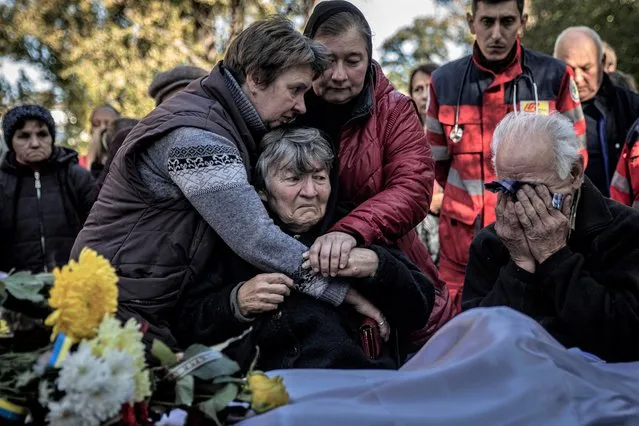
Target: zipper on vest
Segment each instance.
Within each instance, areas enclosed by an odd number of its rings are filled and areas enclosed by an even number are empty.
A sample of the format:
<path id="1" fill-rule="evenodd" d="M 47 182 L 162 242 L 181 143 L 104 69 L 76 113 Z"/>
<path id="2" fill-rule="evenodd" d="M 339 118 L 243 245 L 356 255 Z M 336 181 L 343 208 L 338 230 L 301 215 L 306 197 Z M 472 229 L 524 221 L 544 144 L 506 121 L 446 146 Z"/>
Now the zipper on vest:
<path id="1" fill-rule="evenodd" d="M 39 171 L 35 171 L 34 173 L 36 196 L 37 204 L 38 208 L 39 220 L 40 238 L 40 242 L 41 250 L 43 258 L 43 272 L 47 273 L 48 271 L 47 263 L 45 234 L 43 218 L 42 206 L 41 201 L 41 184 L 40 175 Z"/>

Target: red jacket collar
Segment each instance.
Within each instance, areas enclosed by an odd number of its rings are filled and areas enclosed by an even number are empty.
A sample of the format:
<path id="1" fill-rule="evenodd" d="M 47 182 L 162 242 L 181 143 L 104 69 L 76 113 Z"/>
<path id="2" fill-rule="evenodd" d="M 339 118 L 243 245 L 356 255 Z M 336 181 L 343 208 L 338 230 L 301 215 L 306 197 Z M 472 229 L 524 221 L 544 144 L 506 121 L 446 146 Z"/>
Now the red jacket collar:
<path id="1" fill-rule="evenodd" d="M 497 74 L 481 65 L 479 57 L 479 48 L 476 42 L 473 47 L 473 53 L 472 58 L 476 67 L 482 71 L 493 75 L 495 78 L 489 87 L 493 87 L 515 79 L 515 78 L 523 73 L 522 64 L 523 47 L 521 45 L 519 37 L 517 37 L 516 44 L 516 54 L 512 61 L 504 71 L 498 74 Z"/>

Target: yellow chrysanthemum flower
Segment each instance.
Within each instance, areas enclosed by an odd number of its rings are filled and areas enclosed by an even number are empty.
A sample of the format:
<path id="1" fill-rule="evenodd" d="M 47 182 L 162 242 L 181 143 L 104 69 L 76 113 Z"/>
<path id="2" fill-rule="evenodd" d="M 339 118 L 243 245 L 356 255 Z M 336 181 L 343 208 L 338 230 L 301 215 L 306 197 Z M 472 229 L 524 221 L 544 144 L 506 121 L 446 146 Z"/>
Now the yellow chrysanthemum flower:
<path id="1" fill-rule="evenodd" d="M 61 269 L 57 268 L 53 271 L 54 285 L 50 293 L 49 304 L 55 311 L 46 319 L 46 324 L 53 327 L 53 335 L 61 332 L 75 341 L 93 337 L 104 316 L 115 312 L 117 308 L 117 284 L 118 278 L 114 269 L 106 259 L 93 250 L 84 247 L 77 262 L 72 260 Z"/>
<path id="2" fill-rule="evenodd" d="M 133 402 L 140 402 L 147 398 L 151 393 L 151 386 L 150 379 L 145 360 L 145 350 L 142 340 L 143 333 L 139 331 L 140 325 L 133 319 L 129 319 L 123 327 L 118 319 L 106 315 L 98 328 L 97 336 L 89 342 L 93 354 L 99 357 L 109 350 L 115 350 L 125 352 L 133 358 L 133 363 L 136 373 L 134 378 L 135 382 L 135 398 Z"/>

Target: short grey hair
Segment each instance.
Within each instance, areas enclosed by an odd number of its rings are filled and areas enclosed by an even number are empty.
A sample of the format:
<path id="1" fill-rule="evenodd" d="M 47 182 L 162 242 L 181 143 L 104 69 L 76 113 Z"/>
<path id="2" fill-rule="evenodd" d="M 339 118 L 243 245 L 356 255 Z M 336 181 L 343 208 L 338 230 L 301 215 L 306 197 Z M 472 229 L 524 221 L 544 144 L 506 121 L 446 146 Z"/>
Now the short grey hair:
<path id="1" fill-rule="evenodd" d="M 491 146 L 493 167 L 498 176 L 499 174 L 496 165 L 497 152 L 502 141 L 506 139 L 510 141 L 514 140 L 531 141 L 530 134 L 541 134 L 545 139 L 553 144 L 556 170 L 558 175 L 562 180 L 568 177 L 573 167 L 579 160 L 581 147 L 572 123 L 569 119 L 558 113 L 554 113 L 548 116 L 531 113 L 520 112 L 508 114 L 498 125 L 494 132 Z"/>
<path id="2" fill-rule="evenodd" d="M 561 44 L 563 40 L 569 33 L 576 32 L 580 33 L 587 36 L 595 43 L 598 57 L 598 61 L 601 62 L 603 58 L 604 54 L 604 46 L 603 42 L 601 38 L 597 32 L 591 28 L 586 26 L 572 26 L 574 27 L 569 27 L 560 33 L 556 40 L 553 53 L 554 57 L 558 57 L 558 51 Z"/>
<path id="3" fill-rule="evenodd" d="M 263 87 L 267 87 L 280 75 L 289 69 L 300 66 L 311 66 L 315 79 L 329 67 L 328 51 L 325 46 L 301 34 L 290 21 L 282 17 L 273 17 L 253 23 L 243 31 L 230 43 L 224 58 L 224 65 L 232 71 L 239 84 L 244 84 L 247 75 L 251 74 L 256 83 Z"/>
<path id="4" fill-rule="evenodd" d="M 331 145 L 318 129 L 307 127 L 286 127 L 273 130 L 265 135 L 260 144 L 261 152 L 256 165 L 255 173 L 256 177 L 254 183 L 257 190 L 268 190 L 268 184 L 267 179 L 272 168 L 277 166 L 278 170 L 289 169 L 296 173 L 303 174 L 313 172 L 318 164 L 322 165 L 330 172 L 333 163 L 334 155 Z"/>

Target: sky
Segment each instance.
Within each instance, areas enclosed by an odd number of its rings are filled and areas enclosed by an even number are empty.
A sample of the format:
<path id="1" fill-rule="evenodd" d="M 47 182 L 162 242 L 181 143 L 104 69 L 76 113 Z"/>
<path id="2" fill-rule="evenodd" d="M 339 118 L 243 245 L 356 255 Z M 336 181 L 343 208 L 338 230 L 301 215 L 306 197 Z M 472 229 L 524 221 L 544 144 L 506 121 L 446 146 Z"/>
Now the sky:
<path id="1" fill-rule="evenodd" d="M 384 40 L 390 36 L 401 27 L 409 25 L 416 16 L 427 15 L 432 15 L 438 12 L 433 0 L 349 0 L 354 4 L 363 12 L 369 22 L 373 31 L 374 54 L 374 58 L 379 59 L 379 48 L 382 44 Z M 17 63 L 8 61 L 0 58 L 0 71 L 10 82 L 15 83 L 20 68 L 24 68 L 30 78 L 37 82 L 38 71 L 23 63 Z M 448 59 L 455 59 L 462 52 L 451 52 L 452 57 Z"/>
<path id="2" fill-rule="evenodd" d="M 349 0 L 363 12 L 369 23 L 373 31 L 373 42 L 377 60 L 379 57 L 379 49 L 384 41 L 400 28 L 411 24 L 414 18 L 418 16 L 429 15 L 435 14 L 436 8 L 432 0 Z"/>

